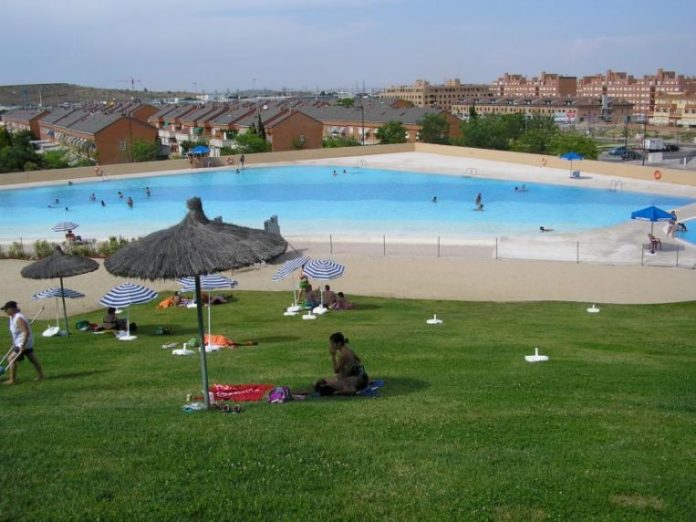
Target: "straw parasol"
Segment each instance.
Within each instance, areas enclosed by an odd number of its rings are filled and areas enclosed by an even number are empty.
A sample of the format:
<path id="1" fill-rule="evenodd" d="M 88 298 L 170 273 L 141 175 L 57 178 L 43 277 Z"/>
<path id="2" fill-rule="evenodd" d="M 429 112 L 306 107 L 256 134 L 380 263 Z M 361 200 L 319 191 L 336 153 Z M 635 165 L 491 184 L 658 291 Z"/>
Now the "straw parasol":
<path id="1" fill-rule="evenodd" d="M 199 337 L 202 341 L 204 337 L 200 276 L 247 266 L 272 259 L 284 253 L 288 243 L 279 235 L 263 231 L 210 220 L 205 216 L 200 198 L 195 197 L 187 200 L 188 214 L 180 223 L 169 228 L 155 232 L 123 247 L 105 261 L 105 267 L 111 274 L 150 280 L 194 277 L 195 283 Z M 201 350 L 201 373 L 205 405 L 209 408 L 207 365 L 205 350 Z"/>
<path id="2" fill-rule="evenodd" d="M 57 246 L 51 256 L 39 260 L 21 269 L 21 276 L 25 278 L 34 279 L 52 279 L 59 278 L 60 282 L 61 296 L 64 315 L 66 336 L 69 333 L 67 311 L 65 300 L 63 278 L 80 275 L 94 271 L 99 268 L 99 264 L 92 259 L 82 256 L 64 253 L 59 245 Z"/>

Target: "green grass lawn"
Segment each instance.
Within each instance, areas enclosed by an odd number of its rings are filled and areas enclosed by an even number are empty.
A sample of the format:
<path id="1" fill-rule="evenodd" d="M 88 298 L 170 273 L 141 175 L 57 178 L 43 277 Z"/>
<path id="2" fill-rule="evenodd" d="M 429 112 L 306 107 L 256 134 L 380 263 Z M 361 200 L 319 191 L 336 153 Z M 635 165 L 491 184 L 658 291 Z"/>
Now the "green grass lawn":
<path id="1" fill-rule="evenodd" d="M 371 376 L 387 380 L 380 398 L 326 398 L 270 405 L 265 402 L 244 404 L 242 415 L 213 412 L 183 413 L 185 395 L 200 390 L 199 357 L 173 357 L 159 345 L 195 335 L 195 311 L 183 309 L 154 310 L 154 303 L 133 308 L 130 319 L 138 323 L 138 339 L 130 343 L 79 332 L 68 338 L 41 338 L 46 321 L 35 324 L 38 355 L 49 378 L 37 384 L 28 361 L 20 365 L 18 386 L 0 386 L 0 520 L 310 520 L 317 517 L 341 520 L 694 520 L 696 511 L 696 303 L 641 306 L 603 306 L 599 314 L 586 314 L 587 304 L 550 302 L 510 304 L 356 298 L 358 310 L 330 313 L 311 322 L 281 315 L 290 293 L 236 292 L 234 302 L 213 308 L 214 331 L 237 340 L 256 339 L 259 345 L 209 355 L 210 383 L 265 383 L 304 387 L 330 372 L 326 338 L 338 329 L 348 336 Z M 537 347 L 552 360 L 532 365 L 522 359 Z M 157 325 L 172 327 L 174 335 L 160 338 L 152 335 Z M 446 321 L 443 326 L 427 326 L 425 320 L 435 313 Z M 98 321 L 101 311 L 72 318 Z M 0 342 L 9 347 L 8 333 L 3 324 Z"/>

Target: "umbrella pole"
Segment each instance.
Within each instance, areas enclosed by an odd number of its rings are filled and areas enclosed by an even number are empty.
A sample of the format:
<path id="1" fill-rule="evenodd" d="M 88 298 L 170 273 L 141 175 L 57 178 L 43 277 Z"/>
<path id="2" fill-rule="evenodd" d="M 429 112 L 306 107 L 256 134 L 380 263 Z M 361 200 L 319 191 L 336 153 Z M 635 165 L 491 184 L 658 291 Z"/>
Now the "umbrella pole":
<path id="1" fill-rule="evenodd" d="M 211 289 L 208 294 L 208 342 L 207 346 L 210 346 L 210 340 L 212 337 L 211 315 L 211 307 L 212 293 L 212 289 Z M 203 344 L 206 345 L 205 341 Z"/>
<path id="2" fill-rule="evenodd" d="M 67 310 L 66 305 L 64 291 L 63 279 L 64 278 L 60 277 L 61 296 L 64 316 L 65 324 L 65 335 L 69 335 L 68 322 Z"/>
<path id="3" fill-rule="evenodd" d="M 195 279 L 195 288 L 197 309 L 198 333 L 201 340 L 200 358 L 201 370 L 202 388 L 205 408 L 209 410 L 210 406 L 207 365 L 204 337 L 204 332 L 202 308 L 202 302 L 200 276 L 196 274 Z"/>

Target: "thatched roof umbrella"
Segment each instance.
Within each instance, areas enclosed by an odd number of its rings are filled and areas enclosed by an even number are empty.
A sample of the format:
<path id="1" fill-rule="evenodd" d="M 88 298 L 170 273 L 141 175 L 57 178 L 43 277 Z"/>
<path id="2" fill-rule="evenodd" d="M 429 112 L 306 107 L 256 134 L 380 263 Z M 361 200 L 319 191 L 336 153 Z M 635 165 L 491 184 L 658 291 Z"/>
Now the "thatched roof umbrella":
<path id="1" fill-rule="evenodd" d="M 203 345 L 204 337 L 200 276 L 247 266 L 272 259 L 284 253 L 288 244 L 281 236 L 263 231 L 210 220 L 204 214 L 200 197 L 187 200 L 188 213 L 181 223 L 167 229 L 155 232 L 123 247 L 105 261 L 106 270 L 115 275 L 152 280 L 194 277 L 197 309 L 199 336 Z M 201 349 L 201 360 L 202 389 L 206 407 L 209 407 L 206 351 Z"/>
<path id="2" fill-rule="evenodd" d="M 61 295 L 64 315 L 66 336 L 69 333 L 67 312 L 64 291 L 63 278 L 80 275 L 94 271 L 99 268 L 99 264 L 92 259 L 82 256 L 69 254 L 65 254 L 62 250 L 60 246 L 56 246 L 55 250 L 52 255 L 37 261 L 23 268 L 21 272 L 22 277 L 33 279 L 51 279 L 60 278 L 60 283 Z"/>

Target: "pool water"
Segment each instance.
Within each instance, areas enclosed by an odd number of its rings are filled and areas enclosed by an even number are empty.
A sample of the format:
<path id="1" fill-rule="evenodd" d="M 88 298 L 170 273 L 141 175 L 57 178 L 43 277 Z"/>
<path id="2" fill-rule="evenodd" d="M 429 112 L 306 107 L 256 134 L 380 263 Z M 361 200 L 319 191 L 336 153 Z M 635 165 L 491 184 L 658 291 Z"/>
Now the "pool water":
<path id="1" fill-rule="evenodd" d="M 562 233 L 615 225 L 628 220 L 632 211 L 652 205 L 670 209 L 694 202 L 688 198 L 623 191 L 526 183 L 526 191 L 516 191 L 520 181 L 501 180 L 352 167 L 343 174 L 343 167 L 323 166 L 290 166 L 286 167 L 249 168 L 238 175 L 232 170 L 137 178 L 111 178 L 101 181 L 19 189 L 0 190 L 0 206 L 4 212 L 0 233 L 0 242 L 21 239 L 62 239 L 62 235 L 51 231 L 51 225 L 61 221 L 71 221 L 81 224 L 77 232 L 84 237 L 139 236 L 178 223 L 186 214 L 185 201 L 192 196 L 201 196 L 207 217 L 221 216 L 225 221 L 258 228 L 272 215 L 278 215 L 282 234 L 289 236 L 324 236 L 328 235 L 425 237 L 480 238 L 537 234 L 541 225 Z M 477 193 L 482 193 L 483 211 L 474 210 Z M 132 209 L 125 200 L 130 196 L 135 201 Z M 149 187 L 152 195 L 146 196 L 145 187 Z M 93 192 L 97 201 L 89 201 Z"/>

